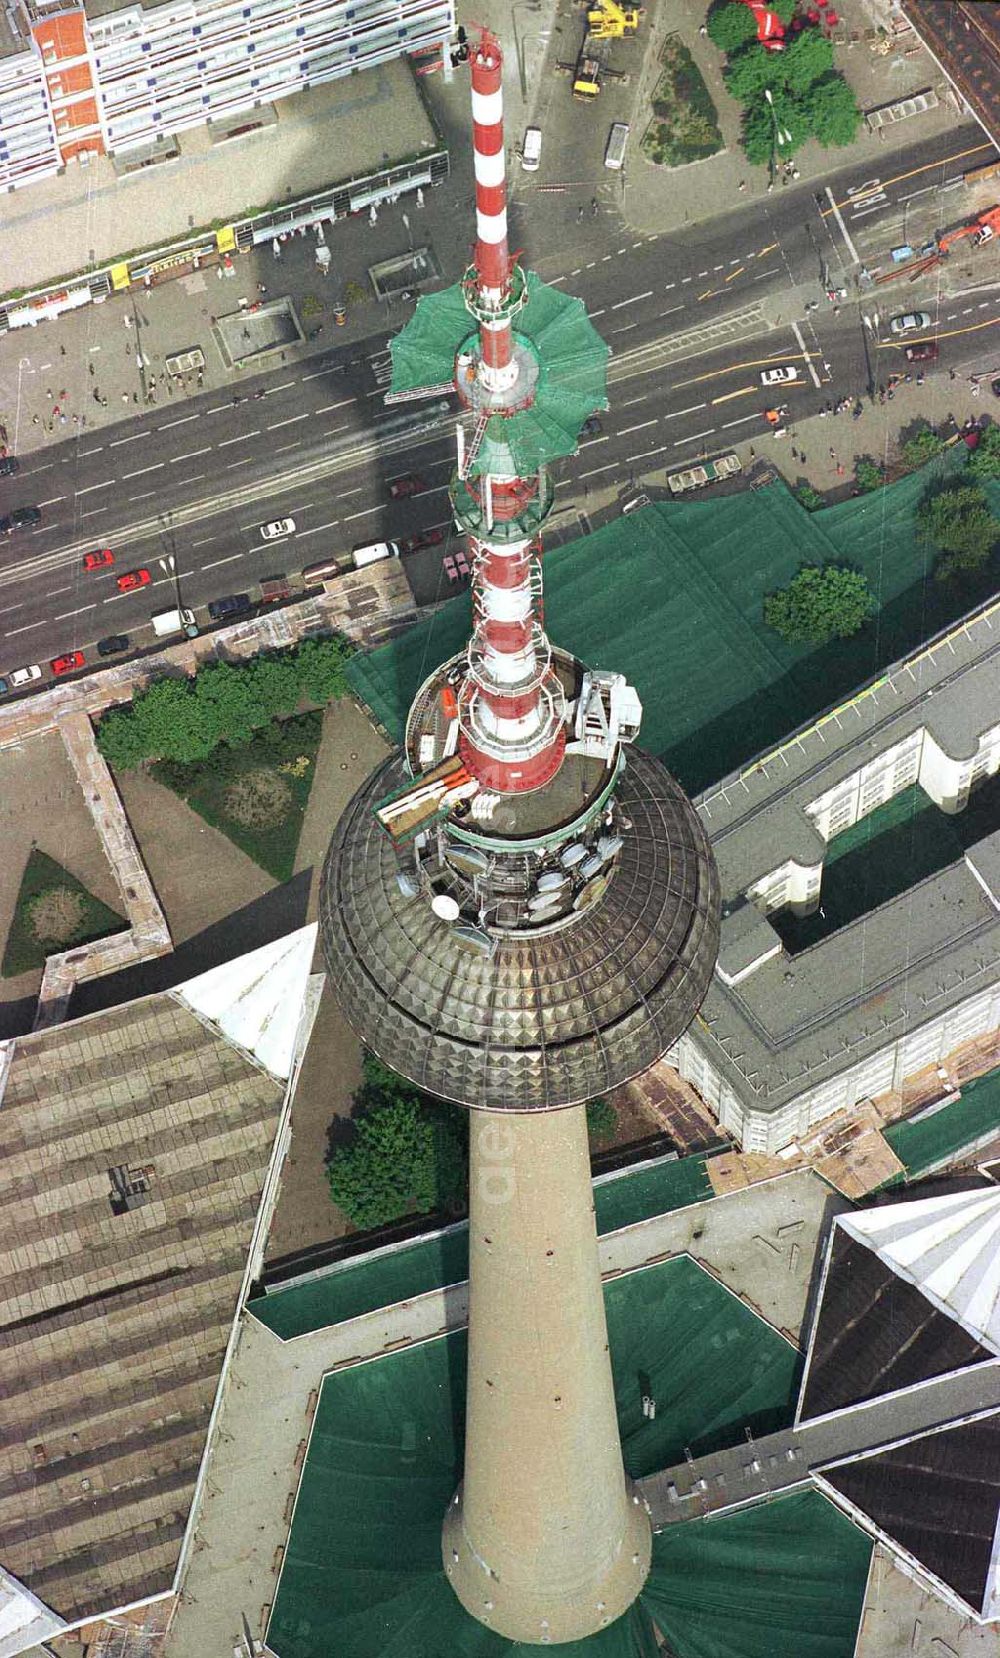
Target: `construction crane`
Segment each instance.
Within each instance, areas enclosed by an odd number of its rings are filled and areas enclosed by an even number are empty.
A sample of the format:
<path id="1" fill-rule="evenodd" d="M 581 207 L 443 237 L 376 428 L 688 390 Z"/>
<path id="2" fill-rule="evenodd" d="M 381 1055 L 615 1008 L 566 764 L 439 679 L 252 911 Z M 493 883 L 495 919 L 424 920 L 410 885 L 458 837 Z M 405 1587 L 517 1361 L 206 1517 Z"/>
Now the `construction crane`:
<path id="1" fill-rule="evenodd" d="M 587 12 L 588 33 L 596 41 L 619 39 L 635 33 L 638 29 L 641 12 L 638 7 L 623 7 L 614 0 L 597 0 L 596 5 Z"/>

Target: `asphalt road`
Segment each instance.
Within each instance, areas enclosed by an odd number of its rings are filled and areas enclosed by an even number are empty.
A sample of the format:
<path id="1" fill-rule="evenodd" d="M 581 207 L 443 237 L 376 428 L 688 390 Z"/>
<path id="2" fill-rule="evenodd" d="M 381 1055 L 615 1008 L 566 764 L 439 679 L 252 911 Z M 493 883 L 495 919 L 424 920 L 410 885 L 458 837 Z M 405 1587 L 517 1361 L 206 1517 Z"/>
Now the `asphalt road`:
<path id="1" fill-rule="evenodd" d="M 0 547 L 3 600 L 0 673 L 80 648 L 90 664 L 98 637 L 127 632 L 137 646 L 150 644 L 149 615 L 182 597 L 206 621 L 203 605 L 219 594 L 248 591 L 265 575 L 289 573 L 354 545 L 437 526 L 448 534 L 447 482 L 454 463 L 454 438 L 446 401 L 387 409 L 382 401 L 389 374 L 384 334 L 244 382 L 237 401 L 215 392 L 156 405 L 125 422 L 27 455 L 15 480 L 0 480 L 0 505 L 39 504 L 44 522 Z M 846 173 L 831 179 L 832 200 L 793 186 L 693 233 L 619 243 L 601 213 L 565 239 L 559 258 L 532 258 L 532 219 L 540 205 L 518 194 L 526 261 L 580 297 L 613 351 L 604 428 L 559 468 L 554 537 L 576 533 L 596 494 L 653 480 L 740 440 L 773 444 L 762 410 L 780 399 L 794 422 L 843 397 L 867 392 L 873 351 L 858 302 L 830 303 L 821 284 L 847 277 L 855 254 L 874 268 L 911 212 L 949 224 L 963 217 L 962 193 L 949 182 L 991 155 L 976 129 L 962 129 L 913 149 L 885 180 Z M 930 312 L 940 351 L 936 372 L 980 363 L 1000 314 L 1000 289 L 952 302 L 933 283 L 885 293 L 883 315 L 917 306 Z M 421 603 L 448 594 L 440 547 L 411 557 L 410 576 Z M 761 373 L 785 364 L 796 367 L 797 381 L 781 393 L 763 389 Z M 392 479 L 411 471 L 427 486 L 414 500 L 389 499 Z M 153 582 L 137 593 L 119 594 L 115 577 L 139 566 L 150 570 Z M 274 545 L 260 537 L 264 522 L 291 516 L 296 534 Z M 113 569 L 84 573 L 83 554 L 108 545 L 116 555 Z M 876 378 L 902 364 L 899 345 L 886 339 L 877 355 Z"/>

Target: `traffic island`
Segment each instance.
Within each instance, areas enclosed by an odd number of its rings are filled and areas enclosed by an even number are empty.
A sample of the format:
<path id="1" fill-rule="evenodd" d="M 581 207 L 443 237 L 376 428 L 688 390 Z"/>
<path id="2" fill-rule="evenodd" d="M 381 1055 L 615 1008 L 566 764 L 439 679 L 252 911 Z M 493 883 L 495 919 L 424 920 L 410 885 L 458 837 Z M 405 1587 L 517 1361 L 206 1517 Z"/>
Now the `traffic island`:
<path id="1" fill-rule="evenodd" d="M 705 82 L 690 52 L 677 34 L 671 34 L 665 40 L 660 56 L 662 71 L 652 94 L 652 117 L 641 139 L 641 151 L 646 160 L 656 165 L 674 167 L 709 158 L 724 148 L 716 109 Z"/>

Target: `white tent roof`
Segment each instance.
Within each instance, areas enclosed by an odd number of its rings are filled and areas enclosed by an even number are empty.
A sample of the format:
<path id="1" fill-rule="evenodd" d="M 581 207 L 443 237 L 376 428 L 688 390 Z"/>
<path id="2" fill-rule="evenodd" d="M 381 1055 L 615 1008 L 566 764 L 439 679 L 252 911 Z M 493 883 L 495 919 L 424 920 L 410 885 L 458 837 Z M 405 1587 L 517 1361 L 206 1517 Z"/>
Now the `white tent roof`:
<path id="1" fill-rule="evenodd" d="M 985 1346 L 1000 1355 L 1000 1188 L 992 1187 L 903 1203 L 892 1204 L 838 1217 L 837 1225 L 870 1248 L 899 1276 L 917 1287 L 927 1298 Z"/>
<path id="2" fill-rule="evenodd" d="M 236 1045 L 253 1055 L 274 1076 L 288 1080 L 295 1057 L 297 1037 L 315 948 L 317 927 L 314 923 L 179 985 L 173 993 L 196 1014 L 211 1022 Z"/>

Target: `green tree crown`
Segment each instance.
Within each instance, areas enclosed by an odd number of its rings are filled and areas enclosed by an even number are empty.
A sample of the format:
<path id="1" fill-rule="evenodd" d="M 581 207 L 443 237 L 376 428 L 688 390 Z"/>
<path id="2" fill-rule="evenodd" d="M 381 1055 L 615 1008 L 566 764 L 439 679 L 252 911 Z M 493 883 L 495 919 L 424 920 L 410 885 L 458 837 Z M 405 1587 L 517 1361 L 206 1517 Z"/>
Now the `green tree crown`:
<path id="1" fill-rule="evenodd" d="M 786 587 L 766 597 L 764 601 L 764 622 L 790 643 L 824 643 L 835 637 L 846 638 L 858 632 L 875 608 L 873 596 L 863 573 L 842 565 L 830 564 L 823 566 L 805 565 Z"/>
<path id="2" fill-rule="evenodd" d="M 728 54 L 735 52 L 743 45 L 756 37 L 757 27 L 754 16 L 749 6 L 738 2 L 713 9 L 707 20 L 708 35 L 719 49 Z"/>

